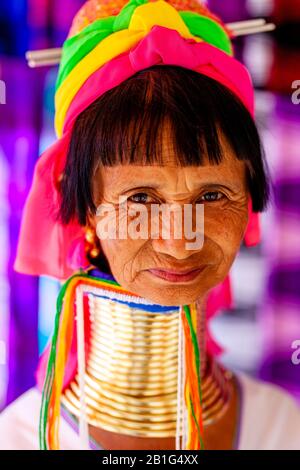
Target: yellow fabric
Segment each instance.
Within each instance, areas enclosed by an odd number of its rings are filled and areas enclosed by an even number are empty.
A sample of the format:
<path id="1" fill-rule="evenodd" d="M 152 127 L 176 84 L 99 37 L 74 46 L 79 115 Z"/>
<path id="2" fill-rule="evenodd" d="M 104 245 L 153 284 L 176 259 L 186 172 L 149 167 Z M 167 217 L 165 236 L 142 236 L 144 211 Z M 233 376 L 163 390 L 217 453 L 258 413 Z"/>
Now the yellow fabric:
<path id="1" fill-rule="evenodd" d="M 163 26 L 171 29 L 175 29 L 184 37 L 189 38 L 193 37 L 176 9 L 165 1 L 159 0 L 157 2 L 149 3 L 140 6 L 136 8 L 132 16 L 129 26 L 129 30 L 143 30 L 149 32 L 152 26 L 155 25 Z"/>
<path id="2" fill-rule="evenodd" d="M 175 8 L 162 0 L 152 3 L 148 3 L 137 7 L 131 19 L 129 28 L 112 34 L 102 41 L 75 66 L 56 93 L 55 100 L 56 115 L 55 118 L 55 128 L 58 137 L 61 137 L 65 118 L 69 107 L 73 99 L 89 76 L 110 60 L 127 51 L 139 43 L 150 31 L 154 25 L 160 25 L 177 31 L 184 39 L 193 39 L 197 42 L 204 42 L 201 38 L 192 35 L 179 14 Z"/>

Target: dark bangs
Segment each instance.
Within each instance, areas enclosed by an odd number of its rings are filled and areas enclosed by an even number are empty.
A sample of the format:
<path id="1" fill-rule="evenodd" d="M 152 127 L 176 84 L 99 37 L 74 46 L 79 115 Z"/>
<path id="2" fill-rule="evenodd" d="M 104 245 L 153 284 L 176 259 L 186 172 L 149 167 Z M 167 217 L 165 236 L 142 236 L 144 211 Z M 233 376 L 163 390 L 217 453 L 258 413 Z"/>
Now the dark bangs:
<path id="1" fill-rule="evenodd" d="M 87 214 L 94 214 L 96 210 L 93 198 L 93 178 L 98 165 L 111 166 L 118 164 L 163 164 L 162 144 L 163 140 L 162 131 L 168 123 L 175 157 L 180 166 L 202 165 L 208 157 L 210 164 L 219 164 L 223 157 L 220 130 L 225 136 L 237 158 L 247 162 L 247 182 L 255 213 L 264 210 L 269 196 L 269 188 L 264 155 L 257 128 L 248 110 L 232 92 L 214 80 L 194 71 L 177 66 L 157 65 L 141 71 L 107 92 L 94 102 L 79 115 L 74 125 L 64 173 L 61 183 L 61 201 L 60 218 L 64 224 L 76 217 L 83 226 L 87 223 Z"/>

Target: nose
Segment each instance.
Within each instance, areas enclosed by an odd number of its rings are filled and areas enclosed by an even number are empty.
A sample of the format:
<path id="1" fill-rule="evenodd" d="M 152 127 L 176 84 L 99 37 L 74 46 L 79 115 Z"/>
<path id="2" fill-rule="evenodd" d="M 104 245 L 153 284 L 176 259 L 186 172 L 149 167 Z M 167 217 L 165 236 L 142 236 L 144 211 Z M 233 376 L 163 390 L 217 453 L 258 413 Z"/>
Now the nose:
<path id="1" fill-rule="evenodd" d="M 158 253 L 168 255 L 179 260 L 184 260 L 189 258 L 194 253 L 199 251 L 198 249 L 194 250 L 186 249 L 186 240 L 181 240 L 171 239 L 167 240 L 159 238 L 161 239 L 156 239 L 152 241 L 152 245 L 154 250 Z"/>
<path id="2" fill-rule="evenodd" d="M 170 216 L 169 222 L 163 221 L 152 239 L 152 248 L 158 253 L 168 255 L 179 260 L 184 260 L 188 258 L 193 254 L 200 251 L 202 249 L 203 241 L 203 230 L 198 229 L 196 237 L 196 227 L 190 227 L 186 226 L 184 230 L 184 224 L 188 224 L 183 216 L 180 221 L 176 216 L 174 212 Z M 194 243 L 196 239 L 198 243 Z"/>

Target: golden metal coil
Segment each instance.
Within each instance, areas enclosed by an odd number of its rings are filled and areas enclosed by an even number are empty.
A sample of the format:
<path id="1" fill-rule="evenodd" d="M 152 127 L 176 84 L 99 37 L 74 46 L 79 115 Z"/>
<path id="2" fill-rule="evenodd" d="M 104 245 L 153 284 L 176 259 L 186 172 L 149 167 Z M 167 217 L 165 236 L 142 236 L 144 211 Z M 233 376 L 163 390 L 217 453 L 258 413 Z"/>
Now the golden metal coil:
<path id="1" fill-rule="evenodd" d="M 160 407 L 165 400 L 172 405 L 176 405 L 177 391 L 173 392 L 169 390 L 167 394 L 161 395 L 150 395 L 148 392 L 148 395 L 144 396 L 140 394 L 136 396 L 132 396 L 127 394 L 123 394 L 119 392 L 114 392 L 111 388 L 106 386 L 107 384 L 101 382 L 90 376 L 87 373 L 85 379 L 86 383 L 86 387 L 90 387 L 92 389 L 102 397 L 106 397 L 110 399 L 115 402 L 123 404 L 127 404 L 136 406 L 138 402 L 141 406 L 148 406 L 150 402 L 152 407 Z M 79 378 L 75 378 L 76 384 L 78 379 Z"/>
<path id="2" fill-rule="evenodd" d="M 92 353 L 89 359 L 88 365 L 87 367 L 88 371 L 92 370 L 96 370 L 98 373 L 103 374 L 102 380 L 108 380 L 115 381 L 116 379 L 121 382 L 128 381 L 132 384 L 136 382 L 140 383 L 142 381 L 149 381 L 149 383 L 164 382 L 172 380 L 177 379 L 177 370 L 173 369 L 165 372 L 158 368 L 149 370 L 147 366 L 141 369 L 136 369 L 135 365 L 131 370 L 125 368 L 112 370 L 109 363 L 107 364 L 101 364 L 97 363 L 97 357 Z"/>
<path id="3" fill-rule="evenodd" d="M 160 402 L 155 406 L 153 406 L 153 401 L 149 400 L 142 403 L 138 396 L 134 401 L 134 403 L 130 403 L 126 400 L 122 403 L 120 403 L 107 397 L 103 394 L 99 395 L 91 386 L 87 385 L 85 389 L 88 399 L 92 400 L 97 404 L 96 411 L 102 410 L 102 406 L 104 406 L 108 409 L 113 410 L 115 414 L 118 411 L 122 412 L 135 413 L 150 413 L 154 415 L 166 415 L 174 414 L 174 405 L 176 405 L 176 395 L 171 400 L 169 394 L 162 396 Z M 70 388 L 79 399 L 80 393 L 78 383 L 75 381 L 73 381 Z"/>
<path id="4" fill-rule="evenodd" d="M 166 369 L 167 371 L 170 367 L 174 368 L 174 364 L 177 360 L 177 354 L 173 354 L 168 358 L 164 357 L 164 362 L 162 363 L 161 359 L 154 358 L 150 363 L 149 357 L 135 358 L 134 367 L 142 367 L 147 369 L 151 369 L 151 367 L 161 367 L 162 370 Z M 97 357 L 97 361 L 108 361 L 112 369 L 116 364 L 119 369 L 120 367 L 120 358 L 116 356 L 112 357 L 100 351 L 93 347 L 91 354 Z M 124 364 L 124 366 L 132 368 L 132 357 L 129 356 L 122 358 L 122 368 Z"/>
<path id="5" fill-rule="evenodd" d="M 170 359 L 172 357 L 177 357 L 177 353 L 175 345 L 171 345 L 169 348 L 167 344 L 164 348 L 153 348 L 150 352 L 148 347 L 145 351 L 139 350 L 140 352 L 134 351 L 134 345 L 131 350 L 125 351 L 121 349 L 113 349 L 98 343 L 99 342 L 91 338 L 91 346 L 98 350 L 96 351 L 102 352 L 108 355 L 108 356 L 113 355 L 121 360 L 124 358 L 131 357 L 132 361 L 139 360 L 144 360 L 146 357 L 149 361 L 154 356 L 158 358 Z"/>
<path id="6" fill-rule="evenodd" d="M 134 436 L 139 437 L 154 437 L 158 438 L 169 437 L 174 437 L 176 433 L 176 422 L 171 424 L 168 430 L 155 429 L 155 426 L 151 425 L 149 429 L 148 425 L 144 430 L 143 426 L 139 425 L 137 429 L 132 429 L 124 425 L 123 419 L 121 424 L 116 424 L 116 421 L 113 421 L 113 424 L 106 419 L 104 415 L 102 415 L 95 417 L 91 416 L 88 411 L 87 415 L 89 424 L 93 426 L 101 428 L 109 431 L 126 435 Z M 62 404 L 75 416 L 79 419 L 79 402 L 74 403 L 64 395 L 62 398 Z"/>
<path id="7" fill-rule="evenodd" d="M 128 306 L 112 300 L 88 294 L 91 323 L 90 351 L 88 357 L 85 378 L 86 410 L 89 424 L 117 433 L 145 437 L 176 437 L 177 406 L 178 338 L 179 312 L 159 314 Z M 229 381 L 231 376 L 216 363 L 207 364 L 204 357 L 205 373 L 201 382 L 203 421 L 205 425 L 212 423 L 226 411 L 231 391 Z M 78 375 L 64 392 L 61 403 L 78 418 L 80 407 L 80 390 L 78 384 Z M 198 330 L 203 336 L 205 332 L 202 322 Z M 204 340 L 200 338 L 199 344 L 204 344 Z"/>
<path id="8" fill-rule="evenodd" d="M 151 334 L 151 336 L 145 333 L 135 337 L 134 331 L 130 335 L 121 334 L 117 331 L 112 330 L 107 332 L 104 328 L 92 328 L 91 331 L 95 335 L 91 335 L 102 345 L 103 340 L 106 345 L 109 341 L 109 337 L 113 334 L 115 335 L 114 339 L 110 341 L 110 344 L 117 344 L 127 347 L 131 345 L 136 341 L 137 347 L 149 347 L 161 347 L 167 344 L 176 344 L 178 341 L 178 330 L 174 333 L 168 332 L 164 335 L 160 333 L 160 336 Z"/>
<path id="9" fill-rule="evenodd" d="M 99 335 L 95 338 L 95 334 L 92 340 L 98 348 L 99 350 L 101 346 L 110 348 L 113 350 L 120 351 L 126 353 L 132 353 L 132 351 L 138 352 L 136 353 L 147 351 L 150 353 L 158 353 L 165 350 L 172 351 L 176 350 L 177 346 L 175 339 L 171 338 L 167 338 L 163 341 L 156 341 L 151 339 L 147 339 L 143 344 L 141 340 L 135 344 L 134 340 L 127 342 L 120 340 L 117 335 L 113 340 L 104 336 L 103 332 L 99 331 Z"/>
<path id="10" fill-rule="evenodd" d="M 143 341 L 145 339 L 146 341 L 150 339 L 153 340 L 162 340 L 167 337 L 171 339 L 177 338 L 178 332 L 178 328 L 172 327 L 167 329 L 163 328 L 155 331 L 152 327 L 147 330 L 141 329 L 139 334 L 137 330 L 130 329 L 127 333 L 126 330 L 122 328 L 117 329 L 111 326 L 107 326 L 104 322 L 96 322 L 96 320 L 92 326 L 92 331 L 98 331 L 106 336 L 114 332 L 117 336 L 119 338 L 127 340 Z"/>
<path id="11" fill-rule="evenodd" d="M 121 393 L 127 393 L 133 395 L 139 395 L 137 394 L 146 395 L 156 395 L 168 392 L 166 391 L 171 389 L 177 387 L 177 379 L 168 382 L 164 382 L 150 383 L 149 381 L 137 382 L 131 382 L 130 379 L 126 382 L 118 382 L 118 384 L 114 384 L 109 382 L 103 382 L 104 387 L 107 386 L 111 387 L 112 390 L 117 391 Z M 90 368 L 89 371 L 94 377 L 100 381 L 104 380 L 103 379 L 102 374 Z"/>
<path id="12" fill-rule="evenodd" d="M 129 321 L 116 321 L 113 317 L 112 319 L 106 318 L 92 320 L 97 325 L 103 325 L 115 331 L 118 331 L 127 332 L 129 331 L 135 334 L 143 334 L 148 331 L 150 332 L 154 332 L 158 334 L 165 334 L 169 331 L 176 332 L 178 329 L 178 325 L 176 325 L 177 318 L 172 322 L 172 321 L 157 323 L 154 317 L 151 320 L 143 322 L 136 320 L 136 323 L 133 323 L 133 318 Z"/>
<path id="13" fill-rule="evenodd" d="M 137 406 L 129 405 L 123 406 L 123 410 L 121 407 L 116 407 L 113 402 L 107 402 L 104 400 L 98 398 L 100 397 L 95 398 L 96 394 L 93 396 L 88 386 L 86 392 L 87 393 L 86 402 L 95 412 L 102 412 L 114 417 L 128 419 L 129 415 L 131 421 L 151 421 L 162 422 L 176 420 L 176 413 L 173 409 L 167 410 L 152 409 L 150 401 L 148 407 L 142 407 L 137 402 Z M 71 389 L 78 400 L 80 399 L 80 393 L 78 385 L 74 383 Z"/>
<path id="14" fill-rule="evenodd" d="M 146 311 L 137 307 L 131 307 L 111 299 L 99 297 L 89 293 L 89 303 L 93 303 L 95 298 L 97 297 L 97 305 L 92 306 L 93 310 L 92 315 L 96 315 L 100 310 L 101 314 L 101 318 L 107 318 L 110 320 L 115 320 L 119 322 L 125 322 L 134 319 L 134 322 L 139 322 L 142 324 L 153 321 L 160 324 L 171 322 L 175 322 L 179 314 L 179 309 L 169 312 L 162 313 Z"/>

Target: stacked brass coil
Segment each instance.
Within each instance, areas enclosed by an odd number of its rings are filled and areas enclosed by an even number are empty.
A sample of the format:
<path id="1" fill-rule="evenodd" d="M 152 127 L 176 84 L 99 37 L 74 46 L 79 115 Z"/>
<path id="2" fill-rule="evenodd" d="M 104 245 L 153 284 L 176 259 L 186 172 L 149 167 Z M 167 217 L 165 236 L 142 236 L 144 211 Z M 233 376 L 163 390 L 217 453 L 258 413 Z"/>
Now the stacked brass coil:
<path id="1" fill-rule="evenodd" d="M 111 299 L 89 294 L 89 309 L 91 317 L 91 337 L 85 377 L 87 414 L 89 424 L 117 433 L 143 437 L 174 437 L 176 433 L 177 403 L 178 339 L 179 309 L 164 313 L 155 313 L 132 307 Z M 223 411 L 228 398 L 228 377 L 216 363 L 211 363 L 207 372 L 202 381 L 203 411 L 204 424 L 212 422 Z M 61 403 L 78 418 L 80 406 L 80 393 L 78 383 L 78 375 L 64 392 Z"/>

